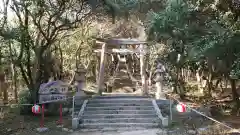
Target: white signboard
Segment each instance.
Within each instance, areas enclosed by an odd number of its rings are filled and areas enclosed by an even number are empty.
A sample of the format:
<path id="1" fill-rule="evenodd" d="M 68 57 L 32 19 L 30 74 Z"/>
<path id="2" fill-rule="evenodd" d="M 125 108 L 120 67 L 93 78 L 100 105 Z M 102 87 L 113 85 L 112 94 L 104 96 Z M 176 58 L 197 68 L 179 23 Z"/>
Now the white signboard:
<path id="1" fill-rule="evenodd" d="M 39 102 L 41 103 L 54 101 L 59 100 L 65 100 L 67 98 L 68 90 L 68 84 L 65 83 L 59 80 L 58 81 L 54 81 L 42 84 L 40 87 L 39 92 Z"/>

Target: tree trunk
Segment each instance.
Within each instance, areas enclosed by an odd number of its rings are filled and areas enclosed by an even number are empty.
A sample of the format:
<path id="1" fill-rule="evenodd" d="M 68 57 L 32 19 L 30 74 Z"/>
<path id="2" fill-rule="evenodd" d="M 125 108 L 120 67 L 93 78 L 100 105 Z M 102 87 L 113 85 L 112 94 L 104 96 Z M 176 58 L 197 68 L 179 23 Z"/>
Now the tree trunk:
<path id="1" fill-rule="evenodd" d="M 191 70 L 189 65 L 187 73 L 187 81 L 192 80 L 192 76 L 193 72 Z"/>
<path id="2" fill-rule="evenodd" d="M 59 80 L 64 79 L 62 78 L 63 76 L 63 53 L 60 45 L 59 43 L 58 50 L 59 48 L 60 58 L 60 63 L 59 67 L 60 65 L 59 69 L 60 69 L 58 77 Z"/>
<path id="3" fill-rule="evenodd" d="M 172 79 L 174 80 L 174 92 L 177 94 L 181 93 L 180 92 L 178 88 L 178 84 L 179 72 L 179 68 L 177 66 L 176 73 L 176 78 Z M 174 75 L 174 74 L 173 73 L 173 75 Z"/>
<path id="4" fill-rule="evenodd" d="M 37 103 L 38 101 L 38 97 L 39 99 L 38 95 L 38 91 L 42 82 L 41 81 L 37 81 L 36 83 L 31 85 L 32 87 L 30 90 L 31 95 L 32 99 L 33 104 L 34 103 Z"/>
<path id="5" fill-rule="evenodd" d="M 196 75 L 196 79 L 199 84 L 200 84 L 201 81 L 200 72 L 201 71 L 197 70 Z"/>
<path id="6" fill-rule="evenodd" d="M 2 68 L 2 52 L 0 48 L 0 97 L 1 99 L 3 95 L 1 94 L 3 94 L 2 83 L 4 80 L 4 74 L 2 74 L 3 69 Z"/>
<path id="7" fill-rule="evenodd" d="M 148 85 L 151 86 L 152 86 L 152 81 L 153 71 L 150 70 L 148 81 Z"/>
<path id="8" fill-rule="evenodd" d="M 48 82 L 50 75 L 48 71 L 49 69 L 49 67 L 45 67 L 48 65 L 45 64 L 45 60 L 43 58 L 41 53 L 37 53 L 35 52 L 36 54 L 35 55 L 37 62 L 36 61 L 37 66 L 35 67 L 36 69 L 34 70 L 37 70 L 31 73 L 35 74 L 34 77 L 31 78 L 34 79 L 30 82 L 34 82 L 28 85 L 28 89 L 30 90 L 32 101 L 30 101 L 34 103 L 38 102 L 38 91 L 40 87 L 41 84 L 44 83 Z"/>
<path id="9" fill-rule="evenodd" d="M 234 100 L 237 106 L 236 107 L 237 109 L 240 108 L 239 96 L 236 89 L 236 80 L 234 79 L 230 79 L 230 80 L 232 91 L 233 100 Z"/>
<path id="10" fill-rule="evenodd" d="M 4 82 L 3 85 L 3 90 L 4 100 L 4 104 L 8 104 L 8 92 L 9 84 L 6 82 Z"/>
<path id="11" fill-rule="evenodd" d="M 178 80 L 178 85 L 180 94 L 179 92 L 179 94 L 181 99 L 184 99 L 185 97 L 185 90 L 184 81 L 181 76 Z"/>
<path id="12" fill-rule="evenodd" d="M 176 69 L 177 75 L 175 85 L 177 86 L 175 86 L 177 94 L 179 94 L 181 99 L 184 99 L 185 95 L 185 92 L 184 81 L 182 77 L 182 73 L 181 75 L 182 71 L 181 73 L 182 69 L 179 67 L 177 67 L 177 71 Z"/>
<path id="13" fill-rule="evenodd" d="M 8 91 L 7 90 L 9 85 L 8 84 L 5 80 L 5 73 L 0 71 L 0 92 L 4 93 L 3 94 L 3 103 L 6 104 L 8 103 Z"/>
<path id="14" fill-rule="evenodd" d="M 185 75 L 185 69 L 183 67 L 181 70 L 181 76 L 184 81 L 186 80 Z"/>
<path id="15" fill-rule="evenodd" d="M 227 88 L 228 86 L 228 79 L 226 74 L 224 74 L 224 88 Z"/>
<path id="16" fill-rule="evenodd" d="M 222 80 L 220 77 L 219 79 L 217 79 L 214 89 L 217 89 L 219 84 Z"/>
<path id="17" fill-rule="evenodd" d="M 15 87 L 13 87 L 14 91 L 14 94 L 15 102 L 18 103 L 18 95 L 17 82 L 17 74 L 16 67 L 12 62 L 11 66 L 12 72 L 12 83 L 13 81 L 12 85 Z"/>
<path id="18" fill-rule="evenodd" d="M 5 74 L 2 67 L 1 68 L 2 64 L 1 51 L 0 49 L 0 99 L 3 93 L 3 100 L 4 104 L 7 104 L 8 102 L 8 95 L 7 88 L 7 84 L 5 80 Z"/>
<path id="19" fill-rule="evenodd" d="M 213 72 L 211 71 L 210 70 L 209 75 L 207 79 L 207 84 L 208 92 L 208 96 L 211 96 L 211 93 L 213 89 L 213 81 L 212 83 L 213 79 Z"/>
<path id="20" fill-rule="evenodd" d="M 17 74 L 16 65 L 14 63 L 13 56 L 12 43 L 9 41 L 8 45 L 9 43 L 9 49 L 11 60 L 11 66 L 12 80 L 12 85 L 14 90 L 14 94 L 15 102 L 18 103 L 18 99 L 17 84 Z"/>

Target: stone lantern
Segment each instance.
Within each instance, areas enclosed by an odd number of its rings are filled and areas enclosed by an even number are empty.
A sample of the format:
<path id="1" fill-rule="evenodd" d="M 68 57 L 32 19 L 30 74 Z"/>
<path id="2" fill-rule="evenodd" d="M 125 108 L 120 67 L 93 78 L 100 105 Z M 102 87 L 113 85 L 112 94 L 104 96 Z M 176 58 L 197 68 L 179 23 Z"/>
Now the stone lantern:
<path id="1" fill-rule="evenodd" d="M 155 94 L 155 98 L 158 99 L 166 99 L 165 95 L 163 91 L 163 81 L 164 75 L 163 77 L 165 70 L 164 66 L 160 63 L 159 63 L 155 72 L 155 77 L 156 87 L 157 89 Z"/>
<path id="2" fill-rule="evenodd" d="M 74 104 L 77 105 L 83 105 L 84 103 L 84 96 L 86 96 L 86 95 L 83 90 L 84 88 L 85 83 L 86 79 L 86 70 L 83 65 L 79 65 L 76 71 L 75 72 L 74 80 L 75 82 L 76 88 L 76 92 L 74 100 Z M 79 125 L 79 120 L 81 120 L 77 117 L 74 117 L 72 120 L 72 127 L 73 129 L 77 129 Z"/>
<path id="3" fill-rule="evenodd" d="M 75 72 L 75 79 L 74 77 L 76 86 L 77 88 L 75 97 L 76 96 L 83 96 L 85 95 L 83 89 L 85 84 L 86 78 L 86 69 L 81 65 L 80 65 Z"/>

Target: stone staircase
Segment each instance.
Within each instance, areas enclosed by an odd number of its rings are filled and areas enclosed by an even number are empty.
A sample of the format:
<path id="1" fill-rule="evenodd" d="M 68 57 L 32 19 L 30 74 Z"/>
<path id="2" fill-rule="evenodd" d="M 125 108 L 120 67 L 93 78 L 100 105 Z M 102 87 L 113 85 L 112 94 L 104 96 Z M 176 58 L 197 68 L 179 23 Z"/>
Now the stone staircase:
<path id="1" fill-rule="evenodd" d="M 98 96 L 100 97 L 95 97 L 88 100 L 84 109 L 81 109 L 83 112 L 79 119 L 80 119 L 80 128 L 83 129 L 91 129 L 122 128 L 132 128 L 136 129 L 137 128 L 156 128 L 161 127 L 161 120 L 158 116 L 156 112 L 155 108 L 152 102 L 152 99 L 142 96 Z"/>

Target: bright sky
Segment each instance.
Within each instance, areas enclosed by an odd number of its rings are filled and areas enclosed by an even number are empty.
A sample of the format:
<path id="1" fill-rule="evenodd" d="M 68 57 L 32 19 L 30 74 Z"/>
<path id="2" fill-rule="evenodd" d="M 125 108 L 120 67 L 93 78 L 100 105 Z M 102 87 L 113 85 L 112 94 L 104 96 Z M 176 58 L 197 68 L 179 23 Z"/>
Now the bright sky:
<path id="1" fill-rule="evenodd" d="M 8 18 L 11 20 L 14 15 L 14 14 L 10 8 L 8 6 Z M 0 0 L 0 11 L 2 12 L 4 9 L 4 0 Z M 9 0 L 9 5 L 11 2 L 11 0 Z"/>

